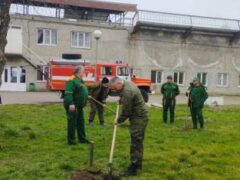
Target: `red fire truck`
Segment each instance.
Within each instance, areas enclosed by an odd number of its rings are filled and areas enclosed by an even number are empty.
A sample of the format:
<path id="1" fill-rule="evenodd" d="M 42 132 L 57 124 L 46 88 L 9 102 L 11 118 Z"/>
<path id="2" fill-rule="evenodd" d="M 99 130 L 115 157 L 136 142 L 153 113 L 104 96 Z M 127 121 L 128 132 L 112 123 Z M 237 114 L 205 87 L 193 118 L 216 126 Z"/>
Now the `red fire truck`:
<path id="1" fill-rule="evenodd" d="M 131 76 L 130 71 L 128 64 L 118 63 L 104 63 L 90 64 L 90 62 L 85 60 L 80 59 L 78 60 L 66 60 L 62 59 L 60 60 L 52 59 L 48 64 L 46 71 L 47 73 L 47 88 L 52 91 L 60 91 L 64 94 L 65 83 L 72 75 L 74 67 L 75 66 L 81 65 L 85 67 L 85 75 L 83 79 L 86 85 L 91 85 L 102 80 L 103 77 L 106 77 L 110 79 L 113 77 L 117 76 L 127 81 L 131 81 L 135 83 L 139 88 L 140 89 L 145 101 L 147 102 L 148 100 L 148 95 L 151 91 L 151 80 L 137 77 L 135 76 Z"/>

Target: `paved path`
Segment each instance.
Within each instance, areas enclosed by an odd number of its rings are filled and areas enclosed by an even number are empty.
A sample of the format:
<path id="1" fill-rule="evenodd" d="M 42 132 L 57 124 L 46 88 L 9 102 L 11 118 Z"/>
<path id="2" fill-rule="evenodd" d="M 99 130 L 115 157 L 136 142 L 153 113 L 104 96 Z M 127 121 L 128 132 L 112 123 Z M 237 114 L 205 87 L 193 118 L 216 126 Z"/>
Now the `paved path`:
<path id="1" fill-rule="evenodd" d="M 56 92 L 0 92 L 0 94 L 2 98 L 2 104 L 28 104 L 47 103 L 59 103 L 63 101 L 60 98 L 60 94 L 59 94 Z"/>
<path id="2" fill-rule="evenodd" d="M 62 101 L 62 99 L 60 99 L 60 94 L 59 94 L 56 92 L 0 92 L 0 94 L 2 98 L 2 103 L 5 104 L 27 104 L 46 103 L 61 103 Z M 240 96 L 225 96 L 224 99 L 224 104 L 227 105 L 240 105 Z M 161 96 L 157 95 L 151 95 L 149 99 L 149 102 L 152 103 L 161 103 Z M 177 102 L 179 104 L 185 104 L 187 100 L 187 99 L 184 95 L 180 95 L 179 97 L 178 95 Z M 111 97 L 107 99 L 109 100 L 107 101 L 111 101 L 111 102 L 116 100 L 116 98 Z"/>

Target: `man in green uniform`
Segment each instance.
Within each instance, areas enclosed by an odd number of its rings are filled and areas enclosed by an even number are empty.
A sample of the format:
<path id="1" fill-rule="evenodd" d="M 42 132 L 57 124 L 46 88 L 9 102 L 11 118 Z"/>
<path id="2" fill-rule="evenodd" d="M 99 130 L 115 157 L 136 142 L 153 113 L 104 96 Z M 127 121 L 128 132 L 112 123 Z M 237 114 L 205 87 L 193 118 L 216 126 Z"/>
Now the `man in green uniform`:
<path id="1" fill-rule="evenodd" d="M 180 94 L 179 88 L 177 84 L 173 82 L 173 80 L 172 76 L 168 76 L 167 78 L 167 82 L 163 84 L 161 88 L 161 92 L 163 96 L 163 100 L 162 98 L 163 104 L 163 122 L 166 123 L 167 123 L 168 115 L 168 108 L 170 111 L 170 123 L 174 123 L 174 114 L 176 102 L 176 96 Z"/>
<path id="2" fill-rule="evenodd" d="M 96 100 L 103 104 L 106 104 L 106 99 L 108 96 L 109 88 L 108 90 L 108 85 L 109 81 L 107 78 L 103 78 L 101 82 L 96 85 L 90 86 L 88 87 L 89 91 L 89 95 Z M 104 107 L 98 103 L 96 102 L 92 99 L 89 100 L 91 109 L 89 117 L 89 125 L 93 126 L 93 123 L 96 112 L 98 112 L 98 116 L 100 123 L 100 125 L 104 125 Z"/>
<path id="3" fill-rule="evenodd" d="M 122 106 L 122 110 L 118 119 L 118 124 L 122 123 L 127 119 L 129 119 L 130 123 L 129 130 L 130 130 L 131 142 L 130 153 L 131 159 L 131 163 L 127 169 L 123 174 L 123 176 L 133 176 L 137 175 L 138 170 L 142 168 L 143 146 L 144 137 L 145 131 L 148 121 L 148 115 L 146 107 L 143 98 L 139 89 L 131 82 L 125 81 L 117 77 L 111 79 L 109 84 L 110 90 L 114 92 L 118 92 L 120 97 L 120 103 Z"/>
<path id="4" fill-rule="evenodd" d="M 206 91 L 206 87 L 200 83 L 199 79 L 198 78 L 194 78 L 192 83 L 190 84 L 189 93 L 189 105 L 191 112 L 193 124 L 193 129 L 197 129 L 197 123 L 199 122 L 201 130 L 203 127 L 204 129 L 204 120 L 202 112 L 202 110 L 204 106 L 204 102 L 207 100 L 208 96 L 208 95 Z"/>
<path id="5" fill-rule="evenodd" d="M 84 67 L 80 66 L 79 66 L 74 69 L 74 75 L 71 79 L 67 81 L 65 88 L 64 105 L 66 111 L 67 119 L 68 139 L 68 145 L 72 145 L 76 144 L 75 139 L 75 129 L 77 129 L 77 131 L 78 139 L 79 143 L 86 143 L 90 142 L 86 139 L 85 130 L 84 119 L 84 115 L 83 108 L 86 106 L 88 97 L 88 92 L 87 88 L 84 84 L 82 78 L 84 74 Z"/>

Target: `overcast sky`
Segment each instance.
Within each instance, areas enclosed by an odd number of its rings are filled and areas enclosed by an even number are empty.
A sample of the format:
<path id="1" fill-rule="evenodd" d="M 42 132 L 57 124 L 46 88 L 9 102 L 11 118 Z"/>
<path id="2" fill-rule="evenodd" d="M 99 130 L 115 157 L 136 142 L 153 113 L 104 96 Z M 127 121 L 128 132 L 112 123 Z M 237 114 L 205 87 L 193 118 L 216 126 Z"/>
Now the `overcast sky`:
<path id="1" fill-rule="evenodd" d="M 104 1 L 109 1 L 127 3 L 131 3 L 138 4 L 138 9 L 151 10 L 159 11 L 164 12 L 169 12 L 185 14 L 198 15 L 203 16 L 218 17 L 236 19 L 240 19 L 240 0 L 106 0 Z"/>

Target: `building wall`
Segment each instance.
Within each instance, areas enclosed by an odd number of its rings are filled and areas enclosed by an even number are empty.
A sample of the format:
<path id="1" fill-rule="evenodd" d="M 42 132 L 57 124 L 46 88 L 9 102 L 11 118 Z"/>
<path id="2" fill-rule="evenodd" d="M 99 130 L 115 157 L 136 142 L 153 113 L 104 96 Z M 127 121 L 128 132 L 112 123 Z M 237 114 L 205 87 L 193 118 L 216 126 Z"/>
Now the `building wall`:
<path id="1" fill-rule="evenodd" d="M 78 22 L 74 22 L 66 20 L 59 20 L 47 18 L 33 17 L 32 18 L 23 16 L 17 17 L 16 16 L 11 18 L 11 24 L 18 24 L 23 26 L 24 44 L 31 48 L 34 52 L 42 57 L 46 61 L 53 57 L 60 57 L 62 53 L 81 53 L 85 59 L 95 59 L 96 45 L 94 38 L 92 34 L 92 41 L 90 49 L 72 48 L 71 45 L 71 32 L 74 31 L 92 32 L 97 29 L 101 30 L 103 34 L 101 39 L 99 43 L 100 55 L 99 59 L 102 60 L 111 59 L 115 59 L 121 57 L 127 58 L 126 54 L 128 49 L 128 36 L 129 34 L 127 29 L 119 27 L 115 27 L 110 25 L 103 25 L 94 23 Z M 57 46 L 53 46 L 37 45 L 37 28 L 57 29 L 58 35 L 58 42 Z"/>
<path id="2" fill-rule="evenodd" d="M 40 58 L 47 62 L 52 58 L 61 57 L 61 53 L 80 53 L 84 59 L 87 59 L 94 63 L 96 58 L 96 41 L 92 34 L 91 47 L 90 49 L 71 48 L 71 31 L 77 31 L 92 32 L 97 29 L 101 30 L 103 34 L 99 44 L 99 61 L 110 62 L 114 62 L 117 60 L 121 60 L 132 66 L 136 75 L 151 79 L 151 70 L 158 70 L 163 72 L 163 80 L 175 71 L 181 71 L 185 73 L 184 85 L 180 87 L 183 93 L 186 90 L 192 78 L 195 77 L 197 72 L 206 72 L 208 81 L 208 89 L 210 93 L 227 94 L 240 94 L 239 87 L 240 61 L 240 41 L 236 42 L 231 48 L 228 44 L 228 38 L 218 36 L 214 36 L 194 34 L 189 37 L 186 41 L 183 41 L 180 33 L 157 31 L 143 30 L 131 35 L 131 29 L 110 25 L 93 22 L 75 22 L 67 20 L 61 20 L 50 18 L 22 16 L 12 16 L 11 20 L 11 24 L 23 26 L 23 44 L 32 50 L 31 54 L 27 48 L 23 48 L 23 55 L 28 58 L 37 65 L 41 65 Z M 57 46 L 37 45 L 37 28 L 41 28 L 56 29 L 58 33 L 58 41 Z M 37 81 L 37 74 L 33 67 L 27 70 L 27 83 L 35 82 L 38 90 L 45 90 L 45 83 Z M 217 73 L 228 73 L 229 77 L 229 83 L 228 87 L 217 87 Z M 159 92 L 160 84 L 154 84 L 155 92 Z"/>
<path id="3" fill-rule="evenodd" d="M 184 85 L 179 87 L 183 90 L 181 92 L 186 91 L 192 78 L 197 76 L 197 73 L 203 72 L 207 73 L 207 86 L 210 93 L 225 94 L 240 94 L 239 82 L 240 66 L 240 41 L 236 42 L 231 48 L 229 45 L 229 38 L 216 36 L 194 34 L 185 41 L 183 41 L 179 33 L 144 30 L 142 30 L 131 36 L 131 58 L 135 67 L 137 70 L 138 75 L 146 77 L 151 77 L 151 70 L 158 70 L 163 72 L 163 79 L 166 79 L 166 75 L 173 75 L 173 71 L 181 71 L 185 73 Z M 229 85 L 226 87 L 217 87 L 217 73 L 228 73 L 229 77 Z M 159 83 L 154 85 L 156 92 L 160 92 L 160 87 Z"/>
<path id="4" fill-rule="evenodd" d="M 11 16 L 11 24 L 18 25 L 22 27 L 23 43 L 25 47 L 23 50 L 23 55 L 36 65 L 44 65 L 41 61 L 47 62 L 53 58 L 61 58 L 62 53 L 75 53 L 82 54 L 83 59 L 89 60 L 93 63 L 97 62 L 96 61 L 96 42 L 92 33 L 91 40 L 91 48 L 75 48 L 71 46 L 71 32 L 73 31 L 88 32 L 93 33 L 97 29 L 102 31 L 102 36 L 99 42 L 99 51 L 98 62 L 116 62 L 117 60 L 121 60 L 125 62 L 129 62 L 128 52 L 130 47 L 129 42 L 129 29 L 117 26 L 107 24 L 101 24 L 94 22 L 77 22 L 66 20 L 61 20 L 50 18 L 39 17 L 19 16 Z M 41 45 L 37 44 L 37 28 L 41 28 L 52 29 L 57 30 L 58 36 L 58 42 L 56 46 Z M 29 77 L 27 83 L 35 82 L 36 86 L 38 90 L 45 90 L 45 83 L 43 82 L 37 81 L 37 71 L 33 68 L 28 70 L 27 75 Z"/>

